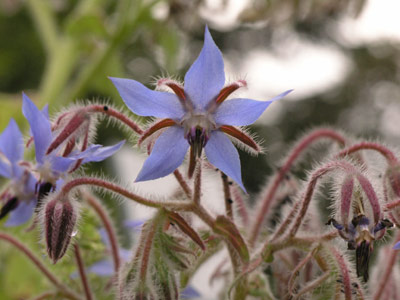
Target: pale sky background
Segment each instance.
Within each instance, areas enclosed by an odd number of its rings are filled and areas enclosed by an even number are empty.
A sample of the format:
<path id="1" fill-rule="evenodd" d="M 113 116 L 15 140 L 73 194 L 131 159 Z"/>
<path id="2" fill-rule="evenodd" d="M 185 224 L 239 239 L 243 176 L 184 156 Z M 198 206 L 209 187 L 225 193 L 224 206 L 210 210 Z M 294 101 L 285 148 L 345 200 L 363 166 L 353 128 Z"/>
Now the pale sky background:
<path id="1" fill-rule="evenodd" d="M 279 57 L 268 51 L 261 45 L 243 56 L 239 65 L 234 65 L 225 54 L 227 77 L 236 78 L 236 74 L 245 74 L 249 89 L 241 93 L 242 97 L 266 100 L 265 95 L 271 97 L 291 88 L 295 90 L 288 98 L 291 102 L 320 93 L 338 85 L 352 69 L 351 61 L 338 50 L 331 46 L 327 45 L 314 44 L 290 32 L 290 28 L 282 28 L 294 36 L 290 39 L 285 39 L 282 45 L 276 45 L 276 49 L 283 48 L 282 53 Z M 341 37 L 343 43 L 355 46 L 365 43 L 377 43 L 383 41 L 400 44 L 400 0 L 369 0 L 360 16 L 356 19 L 346 17 L 334 24 L 332 30 Z M 214 13 L 219 1 L 208 0 L 209 7 L 201 12 L 205 20 L 215 28 L 222 31 L 236 26 L 235 21 L 238 15 L 245 6 L 248 1 L 234 0 L 228 1 L 228 7 L 223 14 Z M 128 182 L 132 183 L 144 162 L 146 155 L 126 147 L 118 156 L 114 156 L 117 167 L 121 172 L 118 177 L 126 178 Z M 217 292 L 223 283 L 219 281 L 211 287 L 208 286 L 209 276 L 216 266 L 226 254 L 222 253 L 208 262 L 193 278 L 192 285 L 202 293 L 204 299 L 212 300 L 216 298 Z M 146 195 L 168 195 L 177 185 L 172 175 L 162 179 L 146 182 L 133 184 L 134 188 Z M 208 209 L 214 214 L 223 210 L 223 199 L 220 184 L 220 179 L 206 180 L 205 185 L 204 201 Z M 400 117 L 400 105 L 393 100 L 388 108 L 376 100 L 376 108 L 384 111 L 381 125 L 383 129 L 399 136 L 398 121 Z M 269 124 L 274 124 L 284 111 L 281 103 L 277 102 L 268 108 L 258 122 Z M 146 219 L 152 215 L 153 210 L 136 205 L 130 205 L 131 218 Z M 186 172 L 183 167 L 181 172 Z"/>

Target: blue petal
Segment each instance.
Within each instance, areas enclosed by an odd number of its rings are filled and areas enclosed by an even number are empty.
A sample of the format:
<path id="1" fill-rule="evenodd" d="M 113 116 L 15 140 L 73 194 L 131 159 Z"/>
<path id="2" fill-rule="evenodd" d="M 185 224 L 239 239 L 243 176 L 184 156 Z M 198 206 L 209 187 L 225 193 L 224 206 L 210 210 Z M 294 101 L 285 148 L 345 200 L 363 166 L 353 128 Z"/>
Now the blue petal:
<path id="1" fill-rule="evenodd" d="M 88 268 L 88 271 L 92 273 L 94 273 L 100 276 L 112 276 L 114 272 L 114 270 L 113 263 L 109 260 L 103 260 L 94 264 Z"/>
<path id="2" fill-rule="evenodd" d="M 109 237 L 106 230 L 104 229 L 106 228 L 100 228 L 99 231 L 100 236 L 103 243 L 108 248 L 110 248 L 110 242 Z"/>
<path id="3" fill-rule="evenodd" d="M 6 177 L 7 178 L 11 178 L 12 176 L 11 165 L 8 163 L 4 161 L 3 162 L 0 156 L 0 176 Z"/>
<path id="4" fill-rule="evenodd" d="M 195 289 L 193 287 L 189 285 L 181 292 L 181 297 L 184 299 L 188 299 L 201 297 L 201 294 Z"/>
<path id="5" fill-rule="evenodd" d="M 150 90 L 142 84 L 134 80 L 118 78 L 110 78 L 111 80 L 116 87 L 123 100 L 130 110 L 136 114 L 142 116 L 153 116 L 161 118 L 181 119 L 185 112 L 179 100 L 175 94 Z"/>
<path id="6" fill-rule="evenodd" d="M 45 153 L 52 140 L 51 127 L 49 120 L 47 120 L 45 116 L 35 105 L 28 97 L 24 92 L 23 95 L 23 113 L 25 117 L 29 122 L 34 140 L 35 146 L 36 159 L 38 163 L 43 164 L 44 160 Z"/>
<path id="7" fill-rule="evenodd" d="M 136 182 L 150 180 L 166 176 L 171 173 L 181 165 L 189 146 L 188 142 L 184 137 L 184 132 L 183 128 L 176 126 L 172 126 L 164 131 L 157 140 L 150 155 L 145 162 L 139 174 L 136 179 Z"/>
<path id="8" fill-rule="evenodd" d="M 83 160 L 82 163 L 94 162 L 98 162 L 103 160 L 111 156 L 117 151 L 124 145 L 125 141 L 122 141 L 112 146 L 103 147 L 99 147 L 90 153 L 90 151 Z"/>
<path id="9" fill-rule="evenodd" d="M 400 250 L 400 241 L 396 243 L 393 248 L 395 250 Z"/>
<path id="10" fill-rule="evenodd" d="M 1 135 L 0 138 L 0 150 L 8 159 L 13 166 L 17 162 L 22 159 L 24 151 L 23 138 L 22 134 L 19 129 L 14 119 L 11 119 L 8 125 Z"/>
<path id="11" fill-rule="evenodd" d="M 49 106 L 47 103 L 42 109 L 41 111 L 44 116 L 45 116 L 47 120 L 50 120 L 49 115 Z"/>
<path id="12" fill-rule="evenodd" d="M 143 225 L 145 221 L 143 220 L 125 220 L 123 224 L 125 225 L 123 226 L 129 229 L 133 229 L 137 231 L 139 231 L 141 230 L 141 226 Z"/>
<path id="13" fill-rule="evenodd" d="M 219 125 L 227 125 L 240 126 L 249 125 L 255 122 L 269 105 L 274 101 L 280 99 L 285 96 L 293 90 L 289 90 L 273 98 L 268 101 L 259 101 L 248 99 L 233 99 L 224 101 L 216 111 L 214 117 L 215 122 Z"/>
<path id="14" fill-rule="evenodd" d="M 50 160 L 52 168 L 53 171 L 61 173 L 67 172 L 68 170 L 71 166 L 76 160 L 77 159 L 66 157 L 61 157 L 53 155 L 48 158 Z"/>
<path id="15" fill-rule="evenodd" d="M 36 199 L 32 199 L 28 202 L 24 201 L 20 201 L 17 207 L 17 208 L 10 212 L 9 217 L 6 222 L 5 225 L 7 227 L 17 226 L 25 223 L 30 220 L 34 211 L 34 209 L 36 205 Z"/>
<path id="16" fill-rule="evenodd" d="M 124 262 L 129 260 L 132 256 L 132 251 L 130 250 L 121 248 L 119 251 L 119 255 L 122 261 L 124 261 Z"/>
<path id="17" fill-rule="evenodd" d="M 224 133 L 217 131 L 213 131 L 210 136 L 210 138 L 205 147 L 205 152 L 209 162 L 219 169 L 225 174 L 230 177 L 245 191 L 242 181 L 241 176 L 241 169 L 239 156 L 238 152 L 229 139 Z"/>
<path id="18" fill-rule="evenodd" d="M 185 91 L 196 108 L 201 109 L 205 107 L 210 101 L 216 97 L 224 85 L 225 83 L 224 65 L 222 55 L 220 51 L 214 42 L 210 34 L 207 26 L 206 25 L 204 39 L 204 45 L 199 56 L 187 72 L 184 79 L 185 83 Z"/>

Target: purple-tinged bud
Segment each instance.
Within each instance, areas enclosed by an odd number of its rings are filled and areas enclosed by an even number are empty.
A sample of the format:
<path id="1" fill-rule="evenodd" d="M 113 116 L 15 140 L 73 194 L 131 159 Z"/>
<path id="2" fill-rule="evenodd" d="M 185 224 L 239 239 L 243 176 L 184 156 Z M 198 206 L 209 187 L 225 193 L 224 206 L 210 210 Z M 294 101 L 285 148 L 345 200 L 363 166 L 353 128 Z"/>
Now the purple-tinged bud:
<path id="1" fill-rule="evenodd" d="M 77 210 L 70 201 L 63 199 L 62 201 L 56 198 L 51 200 L 45 205 L 44 218 L 45 235 L 48 255 L 54 264 L 65 254 L 73 234 L 73 230 L 77 220 Z"/>

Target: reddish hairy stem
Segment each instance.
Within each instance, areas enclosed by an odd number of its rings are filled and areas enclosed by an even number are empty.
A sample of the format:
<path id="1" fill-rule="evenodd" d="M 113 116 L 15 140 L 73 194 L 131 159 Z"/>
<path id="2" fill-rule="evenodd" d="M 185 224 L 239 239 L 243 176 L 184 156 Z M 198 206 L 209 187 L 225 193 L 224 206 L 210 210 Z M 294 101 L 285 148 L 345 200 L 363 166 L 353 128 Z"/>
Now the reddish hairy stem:
<path id="1" fill-rule="evenodd" d="M 373 150 L 377 151 L 383 155 L 387 160 L 389 164 L 398 164 L 399 162 L 398 160 L 392 151 L 380 144 L 371 142 L 361 142 L 361 143 L 353 145 L 341 151 L 337 154 L 337 157 L 344 157 L 360 150 Z"/>
<path id="2" fill-rule="evenodd" d="M 90 288 L 84 265 L 79 247 L 77 243 L 74 243 L 74 250 L 76 261 L 78 268 L 78 269 L 82 283 L 86 299 L 88 300 L 92 300 L 93 298 L 92 292 Z"/>
<path id="3" fill-rule="evenodd" d="M 90 105 L 85 109 L 89 112 L 95 112 L 102 113 L 109 116 L 113 117 L 126 125 L 138 134 L 142 134 L 143 132 L 139 125 L 138 125 L 134 122 L 128 117 L 121 112 L 107 106 L 97 105 Z"/>
<path id="4" fill-rule="evenodd" d="M 79 179 L 74 179 L 66 183 L 62 188 L 60 192 L 60 196 L 65 196 L 69 193 L 71 189 L 81 185 L 91 185 L 110 190 L 123 196 L 127 198 L 143 205 L 155 208 L 166 208 L 174 210 L 188 211 L 192 209 L 192 203 L 176 202 L 171 201 L 159 202 L 147 199 L 131 192 L 113 183 L 103 180 L 95 178 L 77 178 Z"/>
<path id="5" fill-rule="evenodd" d="M 373 297 L 374 300 L 379 300 L 383 292 L 385 287 L 389 280 L 394 267 L 396 264 L 396 260 L 398 252 L 398 250 L 390 249 L 390 252 L 388 256 L 387 263 L 383 276 L 381 276 L 378 284 L 377 285 L 378 288 Z M 399 240 L 400 238 L 400 233 L 398 233 L 395 240 Z"/>
<path id="6" fill-rule="evenodd" d="M 201 195 L 201 186 L 202 168 L 202 160 L 200 159 L 198 159 L 198 165 L 196 171 L 194 182 L 194 188 L 193 201 L 195 204 L 199 204 L 200 203 Z"/>
<path id="7" fill-rule="evenodd" d="M 234 185 L 232 188 L 232 192 L 234 200 L 237 205 L 238 209 L 238 213 L 242 220 L 243 224 L 243 225 L 247 227 L 249 223 L 249 217 L 246 204 L 245 203 L 243 197 L 242 199 L 241 191 Z"/>
<path id="8" fill-rule="evenodd" d="M 314 248 L 303 258 L 291 272 L 291 276 L 289 277 L 288 284 L 288 290 L 289 294 L 293 296 L 294 294 L 293 287 L 294 289 L 294 284 L 296 279 L 299 275 L 300 271 L 313 257 L 315 253 L 315 249 L 317 248 Z"/>
<path id="9" fill-rule="evenodd" d="M 157 224 L 151 224 L 152 227 L 148 233 L 145 239 L 145 242 L 143 250 L 143 254 L 141 258 L 140 275 L 140 280 L 142 283 L 146 282 L 147 269 L 148 267 L 153 240 L 156 230 L 156 228 Z"/>
<path id="10" fill-rule="evenodd" d="M 350 173 L 356 174 L 357 172 L 354 166 L 347 162 L 343 161 L 334 161 L 327 164 L 317 170 L 312 174 L 310 179 L 308 182 L 306 190 L 303 197 L 302 197 L 300 209 L 298 214 L 294 221 L 293 225 L 289 233 L 290 236 L 294 236 L 300 226 L 302 220 L 307 211 L 308 207 L 313 195 L 317 181 L 321 177 L 332 170 L 341 169 Z"/>
<path id="11" fill-rule="evenodd" d="M 6 233 L 0 232 L 0 239 L 7 241 L 27 256 L 30 261 L 42 272 L 55 287 L 69 299 L 78 300 L 83 299 L 77 294 L 59 281 L 51 271 L 47 269 L 47 268 L 28 248 L 19 241 L 13 237 Z"/>
<path id="12" fill-rule="evenodd" d="M 232 203 L 233 201 L 231 195 L 230 185 L 227 176 L 221 172 L 221 177 L 223 185 L 224 194 L 225 202 L 225 210 L 228 217 L 233 221 L 234 215 L 233 217 Z"/>
<path id="13" fill-rule="evenodd" d="M 192 197 L 192 192 L 188 184 L 178 169 L 176 169 L 173 173 L 176 179 L 180 185 L 182 189 L 188 198 L 191 199 Z"/>
<path id="14" fill-rule="evenodd" d="M 385 206 L 385 210 L 388 211 L 392 209 L 398 207 L 396 206 L 400 206 L 400 199 L 398 199 L 393 201 L 392 201 L 386 204 Z"/>
<path id="15" fill-rule="evenodd" d="M 274 199 L 276 193 L 280 184 L 285 177 L 286 174 L 303 151 L 312 143 L 317 140 L 321 138 L 328 138 L 334 140 L 342 146 L 344 145 L 346 141 L 345 138 L 338 133 L 333 130 L 329 129 L 318 129 L 313 132 L 300 141 L 290 154 L 285 163 L 279 171 L 275 176 L 273 180 L 272 185 L 268 189 L 265 196 L 261 206 L 255 219 L 255 223 L 252 227 L 249 243 L 250 247 L 254 246 L 255 243 L 260 231 L 261 226 L 268 211 Z"/>
<path id="16" fill-rule="evenodd" d="M 107 212 L 103 207 L 99 201 L 92 195 L 86 192 L 84 194 L 86 199 L 88 203 L 94 210 L 98 215 L 102 222 L 106 231 L 110 242 L 112 258 L 113 258 L 115 275 L 117 275 L 119 270 L 120 264 L 120 258 L 118 249 L 119 249 L 117 237 L 116 233 L 112 224 L 111 218 L 109 216 Z"/>
<path id="17" fill-rule="evenodd" d="M 343 284 L 345 297 L 346 300 L 352 300 L 351 281 L 350 276 L 350 272 L 348 268 L 347 264 L 343 257 L 343 255 L 335 248 L 333 247 L 329 248 L 329 249 L 333 255 L 339 266 L 338 270 L 339 269 L 341 273 L 342 277 Z"/>

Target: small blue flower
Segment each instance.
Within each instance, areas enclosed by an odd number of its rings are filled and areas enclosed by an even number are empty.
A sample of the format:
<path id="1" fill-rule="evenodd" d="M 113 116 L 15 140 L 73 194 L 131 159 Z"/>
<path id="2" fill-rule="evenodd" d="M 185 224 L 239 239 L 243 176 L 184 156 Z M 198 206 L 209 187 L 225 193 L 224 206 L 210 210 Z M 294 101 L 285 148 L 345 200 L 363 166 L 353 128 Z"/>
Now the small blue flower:
<path id="1" fill-rule="evenodd" d="M 35 189 L 36 180 L 26 167 L 20 164 L 23 160 L 24 148 L 24 144 L 23 137 L 15 121 L 11 119 L 7 127 L 0 136 L 0 176 L 10 179 L 8 192 L 1 197 L 6 201 L 0 212 L 0 218 L 4 218 L 9 213 L 9 217 L 4 226 L 16 226 L 24 223 L 30 219 L 36 204 Z"/>
<path id="2" fill-rule="evenodd" d="M 101 161 L 112 155 L 121 148 L 125 141 L 123 141 L 113 146 L 105 147 L 98 145 L 91 145 L 84 151 L 75 150 L 65 156 L 61 153 L 62 144 L 48 154 L 48 149 L 54 139 L 50 121 L 48 117 L 47 107 L 42 111 L 39 110 L 26 94 L 23 94 L 23 113 L 29 123 L 35 146 L 35 152 L 37 164 L 36 170 L 40 173 L 42 181 L 47 182 L 54 183 L 59 179 L 61 175 L 71 171 L 78 160 L 81 160 L 81 164 L 94 161 L 96 162 Z"/>
<path id="3" fill-rule="evenodd" d="M 242 98 L 224 101 L 232 92 L 247 84 L 242 80 L 224 87 L 225 82 L 224 65 L 222 55 L 206 27 L 205 32 L 204 46 L 199 56 L 186 74 L 184 80 L 184 87 L 172 80 L 162 79 L 158 81 L 158 85 L 170 88 L 176 94 L 151 90 L 135 80 L 116 78 L 110 78 L 116 87 L 125 103 L 131 111 L 140 116 L 152 116 L 164 119 L 148 129 L 140 139 L 143 140 L 159 129 L 168 127 L 156 141 L 149 156 L 135 181 L 144 181 L 163 177 L 174 171 L 183 161 L 190 146 L 189 178 L 193 172 L 197 157 L 201 156 L 203 147 L 210 163 L 229 176 L 244 189 L 241 176 L 241 170 L 238 152 L 226 134 L 230 135 L 257 152 L 260 152 L 259 146 L 244 132 L 233 126 L 243 126 L 253 124 L 271 103 L 287 95 L 291 90 L 285 92 L 268 101 L 258 101 Z"/>

